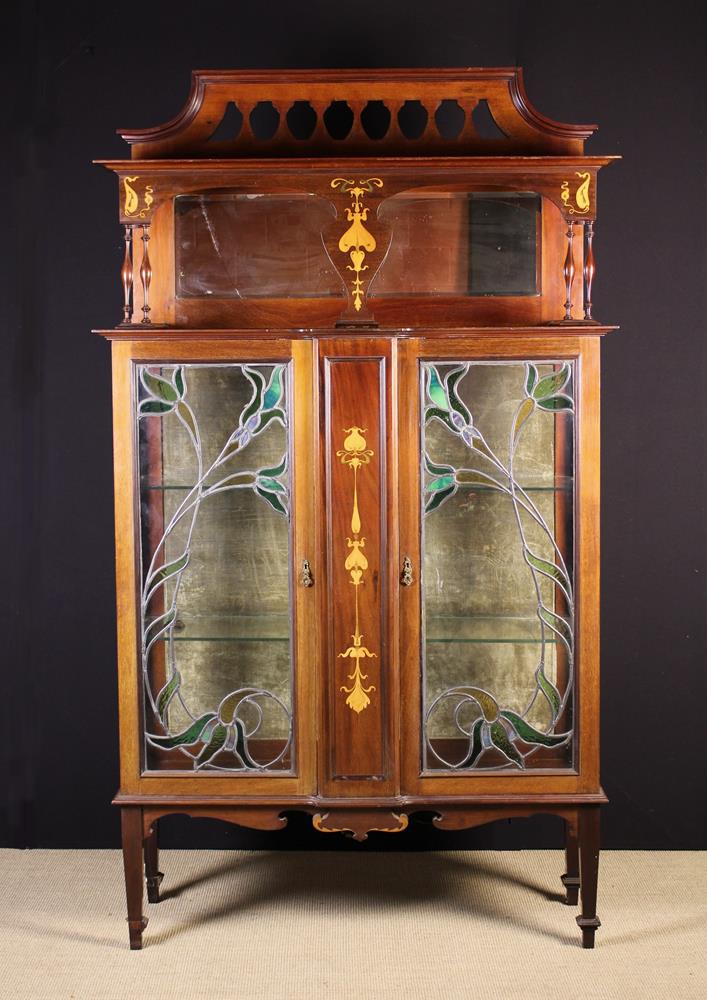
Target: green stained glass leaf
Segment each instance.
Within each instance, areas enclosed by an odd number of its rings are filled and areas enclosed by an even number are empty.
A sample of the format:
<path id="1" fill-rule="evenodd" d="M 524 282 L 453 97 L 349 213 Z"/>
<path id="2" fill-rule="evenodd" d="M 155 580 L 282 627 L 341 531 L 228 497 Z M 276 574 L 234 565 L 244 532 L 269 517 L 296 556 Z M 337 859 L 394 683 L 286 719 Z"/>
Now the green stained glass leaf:
<path id="1" fill-rule="evenodd" d="M 264 410 L 268 410 L 272 409 L 280 403 L 283 393 L 283 381 L 282 377 L 284 369 L 284 365 L 278 365 L 274 370 L 264 396 L 262 405 Z"/>
<path id="2" fill-rule="evenodd" d="M 273 478 L 259 475 L 257 479 L 258 485 L 266 490 L 277 492 L 285 495 L 287 492 L 286 488 L 277 480 Z"/>
<path id="3" fill-rule="evenodd" d="M 215 713 L 206 713 L 194 722 L 186 729 L 180 733 L 172 736 L 162 737 L 151 734 L 148 734 L 151 742 L 155 745 L 163 749 L 173 749 L 179 746 L 186 746 L 195 744 L 199 741 L 205 729 L 210 722 L 216 718 Z"/>
<path id="4" fill-rule="evenodd" d="M 274 477 L 273 478 L 281 476 L 285 472 L 287 465 L 287 454 L 285 454 L 279 464 L 275 467 L 259 470 L 258 476 Z"/>
<path id="5" fill-rule="evenodd" d="M 544 410 L 549 411 L 573 410 L 573 402 L 571 398 L 565 395 L 561 394 L 540 400 L 537 405 Z"/>
<path id="6" fill-rule="evenodd" d="M 268 490 L 263 489 L 256 485 L 256 491 L 275 511 L 286 516 L 287 516 L 287 509 L 282 502 L 277 494 Z"/>
<path id="7" fill-rule="evenodd" d="M 245 367 L 242 370 L 253 386 L 254 390 L 254 394 L 252 399 L 242 412 L 241 417 L 241 424 L 245 423 L 249 417 L 256 413 L 261 407 L 261 403 L 265 387 L 265 379 L 261 373 L 256 369 Z"/>
<path id="8" fill-rule="evenodd" d="M 150 372 L 143 368 L 141 373 L 141 377 L 143 384 L 148 392 L 157 399 L 172 403 L 176 403 L 179 397 L 177 389 L 169 382 L 162 378 L 151 374 Z"/>
<path id="9" fill-rule="evenodd" d="M 472 767 L 483 751 L 482 730 L 484 723 L 484 719 L 478 719 L 474 725 L 472 731 L 469 752 L 467 756 L 458 767 L 462 768 L 467 768 Z"/>
<path id="10" fill-rule="evenodd" d="M 286 414 L 282 409 L 274 408 L 263 412 L 260 423 L 257 430 L 260 430 L 273 420 L 279 420 L 284 425 L 286 425 Z"/>
<path id="11" fill-rule="evenodd" d="M 157 699 L 157 709 L 159 715 L 164 724 L 168 707 L 172 699 L 180 687 L 181 679 L 179 672 L 176 669 L 173 676 L 160 692 Z"/>
<path id="12" fill-rule="evenodd" d="M 144 642 L 146 646 L 158 635 L 172 624 L 176 616 L 176 608 L 172 608 L 167 612 L 156 619 L 145 628 L 144 638 Z"/>
<path id="13" fill-rule="evenodd" d="M 572 630 L 565 619 L 550 611 L 542 605 L 538 611 L 539 617 L 555 632 L 562 638 L 570 650 L 572 650 L 573 640 Z"/>
<path id="14" fill-rule="evenodd" d="M 181 401 L 177 404 L 176 411 L 187 426 L 196 442 L 198 439 L 198 434 L 195 419 L 193 413 L 188 405 L 185 402 Z"/>
<path id="15" fill-rule="evenodd" d="M 535 401 L 531 398 L 526 398 L 520 405 L 517 412 L 513 429 L 513 437 L 514 445 L 517 440 L 521 430 L 526 421 L 534 411 L 535 407 Z"/>
<path id="16" fill-rule="evenodd" d="M 235 730 L 236 737 L 235 740 L 235 747 L 236 751 L 246 765 L 251 768 L 258 768 L 257 764 L 251 757 L 248 751 L 245 734 L 245 728 L 241 720 L 234 718 L 232 725 Z"/>
<path id="17" fill-rule="evenodd" d="M 433 480 L 428 483 L 425 488 L 426 492 L 431 493 L 447 489 L 455 484 L 455 476 L 453 475 L 444 475 Z"/>
<path id="18" fill-rule="evenodd" d="M 538 686 L 548 702 L 551 708 L 553 721 L 557 718 L 560 710 L 561 702 L 560 696 L 558 691 L 545 675 L 542 664 L 536 670 L 536 677 Z"/>
<path id="19" fill-rule="evenodd" d="M 553 747 L 558 746 L 567 741 L 569 733 L 554 735 L 556 734 L 546 734 L 537 730 L 518 715 L 510 710 L 502 710 L 501 714 L 513 727 L 520 738 L 527 743 L 549 747 Z"/>
<path id="20" fill-rule="evenodd" d="M 163 566 L 149 578 L 148 582 L 149 590 L 148 599 L 157 587 L 163 583 L 169 578 L 185 568 L 189 561 L 189 552 L 185 552 L 181 557 Z"/>
<path id="21" fill-rule="evenodd" d="M 449 429 L 456 433 L 456 431 L 451 422 L 448 412 L 437 407 L 428 407 L 425 412 L 425 421 L 426 425 L 432 419 L 436 418 L 443 422 Z"/>
<path id="22" fill-rule="evenodd" d="M 558 566 L 536 556 L 526 548 L 525 553 L 527 561 L 532 567 L 560 584 L 569 596 L 570 590 L 569 580 L 563 570 Z"/>
<path id="23" fill-rule="evenodd" d="M 457 370 L 453 370 L 447 377 L 446 382 L 447 393 L 450 405 L 462 418 L 467 426 L 472 423 L 472 419 L 471 414 L 456 392 L 456 387 L 461 378 L 466 374 L 468 370 L 467 365 Z"/>
<path id="24" fill-rule="evenodd" d="M 568 364 L 564 363 L 560 370 L 545 376 L 539 380 L 532 391 L 533 398 L 537 400 L 542 400 L 559 392 L 566 384 L 570 376 L 571 370 Z"/>
<path id="25" fill-rule="evenodd" d="M 139 414 L 163 414 L 171 412 L 175 407 L 171 404 L 154 400 L 145 400 L 140 403 L 139 410 Z"/>
<path id="26" fill-rule="evenodd" d="M 175 369 L 173 381 L 178 395 L 180 399 L 184 396 L 185 386 L 183 373 L 183 369 L 181 366 Z"/>
<path id="27" fill-rule="evenodd" d="M 457 471 L 456 476 L 456 480 L 459 485 L 473 485 L 486 487 L 502 491 L 506 488 L 492 477 L 484 473 L 477 470 L 472 470 L 462 469 Z"/>
<path id="28" fill-rule="evenodd" d="M 446 465 L 438 465 L 432 462 L 427 454 L 425 454 L 424 459 L 425 468 L 432 476 L 440 476 L 448 474 L 454 474 L 454 470 L 453 467 Z"/>
<path id="29" fill-rule="evenodd" d="M 227 727 L 218 722 L 211 731 L 208 742 L 197 758 L 197 769 L 210 761 L 223 747 L 226 742 L 228 734 Z"/>
<path id="30" fill-rule="evenodd" d="M 448 489 L 435 492 L 427 503 L 425 509 L 425 514 L 430 513 L 439 507 L 445 500 L 456 492 L 457 487 L 454 485 Z"/>
<path id="31" fill-rule="evenodd" d="M 489 731 L 492 743 L 498 749 L 513 763 L 522 769 L 524 765 L 523 759 L 518 751 L 510 740 L 505 728 L 499 720 L 489 724 Z"/>
<path id="32" fill-rule="evenodd" d="M 537 368 L 532 364 L 528 363 L 526 366 L 526 394 L 530 396 L 536 383 L 538 376 Z"/>
<path id="33" fill-rule="evenodd" d="M 437 370 L 433 365 L 428 365 L 427 370 L 428 375 L 427 390 L 428 396 L 439 409 L 446 413 L 449 409 L 449 402 Z"/>

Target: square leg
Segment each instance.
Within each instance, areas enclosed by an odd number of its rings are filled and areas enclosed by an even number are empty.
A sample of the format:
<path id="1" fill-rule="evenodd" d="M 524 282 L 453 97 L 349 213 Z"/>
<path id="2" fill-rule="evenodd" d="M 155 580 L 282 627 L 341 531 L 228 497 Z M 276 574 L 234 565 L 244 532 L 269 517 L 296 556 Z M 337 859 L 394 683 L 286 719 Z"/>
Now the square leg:
<path id="1" fill-rule="evenodd" d="M 142 912 L 143 896 L 143 847 L 142 808 L 134 807 L 121 807 L 121 824 L 127 907 L 127 920 L 129 927 L 130 950 L 138 950 L 142 948 L 142 933 L 148 923 Z"/>
<path id="2" fill-rule="evenodd" d="M 580 861 L 581 914 L 575 919 L 582 930 L 582 948 L 594 948 L 595 931 L 601 924 L 596 914 L 596 907 L 600 843 L 600 816 L 599 807 L 585 807 L 579 809 L 579 839 Z"/>

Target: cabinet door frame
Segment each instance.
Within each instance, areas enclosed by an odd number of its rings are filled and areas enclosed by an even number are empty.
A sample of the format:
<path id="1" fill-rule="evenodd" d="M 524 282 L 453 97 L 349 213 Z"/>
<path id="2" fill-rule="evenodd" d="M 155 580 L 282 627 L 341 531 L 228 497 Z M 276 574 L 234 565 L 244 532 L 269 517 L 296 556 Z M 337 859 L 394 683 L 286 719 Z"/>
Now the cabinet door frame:
<path id="1" fill-rule="evenodd" d="M 420 490 L 420 420 L 419 362 L 426 360 L 445 359 L 543 361 L 572 360 L 576 365 L 575 399 L 576 443 L 575 528 L 576 548 L 576 708 L 577 752 L 575 769 L 532 771 L 425 774 L 421 773 L 421 728 L 422 706 L 421 677 L 421 518 L 419 501 L 400 504 L 400 553 L 411 557 L 415 568 L 412 586 L 400 588 L 400 642 L 402 725 L 401 785 L 403 794 L 435 797 L 561 793 L 599 792 L 599 415 L 599 336 L 541 334 L 516 329 L 504 334 L 440 338 L 415 338 L 399 343 L 399 371 L 400 497 L 417 498 Z"/>
<path id="2" fill-rule="evenodd" d="M 305 558 L 311 562 L 315 580 L 318 574 L 315 550 L 317 539 L 311 512 L 315 505 L 315 436 L 316 388 L 313 363 L 313 343 L 309 340 L 267 339 L 200 340 L 167 339 L 112 342 L 113 381 L 116 568 L 117 601 L 120 757 L 120 793 L 125 794 L 213 797 L 218 796 L 257 796 L 262 802 L 270 798 L 314 793 L 316 783 L 315 732 L 317 716 L 317 685 L 315 673 L 318 645 L 314 587 L 301 587 L 299 571 Z M 142 772 L 142 698 L 139 663 L 139 491 L 133 372 L 135 363 L 248 363 L 291 362 L 291 394 L 292 518 L 290 564 L 294 624 L 292 649 L 294 741 L 296 747 L 295 774 L 280 774 L 204 772 L 198 775 L 188 771 Z"/>
<path id="3" fill-rule="evenodd" d="M 399 683 L 397 657 L 397 616 L 398 612 L 397 495 L 398 441 L 396 418 L 397 337 L 367 335 L 354 337 L 334 336 L 321 338 L 317 344 L 321 399 L 318 479 L 322 483 L 321 506 L 317 515 L 326 588 L 321 588 L 321 617 L 326 634 L 322 636 L 321 656 L 322 700 L 319 793 L 343 799 L 379 799 L 399 793 Z M 381 550 L 373 556 L 369 503 L 361 533 L 369 534 L 367 555 L 372 561 L 364 575 L 366 590 L 371 590 L 374 574 L 378 579 L 373 592 L 379 594 L 375 627 L 367 620 L 367 640 L 377 633 L 374 658 L 362 660 L 362 670 L 370 672 L 369 684 L 376 678 L 370 705 L 359 713 L 346 706 L 344 689 L 355 661 L 341 656 L 341 650 L 354 639 L 349 636 L 352 588 L 348 572 L 342 573 L 343 559 L 348 553 L 347 536 L 352 536 L 350 472 L 344 471 L 346 483 L 343 493 L 332 484 L 337 470 L 347 469 L 341 465 L 343 430 L 356 423 L 362 411 L 372 406 L 373 386 L 362 373 L 362 365 L 376 366 L 377 413 L 370 413 L 363 429 L 380 473 L 380 505 L 377 513 Z M 374 773 L 354 766 L 351 773 L 338 774 L 336 766 L 338 756 L 357 764 L 363 734 L 375 716 L 373 751 L 381 763 Z M 347 626 L 334 642 L 339 605 L 344 609 Z M 336 538 L 332 537 L 333 520 L 345 521 L 345 527 Z M 366 490 L 366 475 L 362 470 L 359 489 Z M 341 384 L 333 377 L 338 365 L 343 377 Z"/>

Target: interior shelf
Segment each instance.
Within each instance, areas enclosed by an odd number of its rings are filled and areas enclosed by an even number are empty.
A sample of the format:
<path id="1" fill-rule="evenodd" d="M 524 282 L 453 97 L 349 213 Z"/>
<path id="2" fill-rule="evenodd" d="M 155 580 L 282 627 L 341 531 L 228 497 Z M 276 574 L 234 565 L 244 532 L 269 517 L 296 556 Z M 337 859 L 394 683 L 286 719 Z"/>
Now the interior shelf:
<path id="1" fill-rule="evenodd" d="M 541 640 L 539 623 L 537 617 L 483 616 L 428 616 L 426 623 L 426 643 L 540 644 Z M 286 642 L 290 641 L 289 618 L 285 613 L 253 616 L 180 616 L 177 620 L 172 637 L 175 642 Z M 553 644 L 557 641 L 553 632 L 546 628 L 546 643 Z M 168 640 L 165 634 L 160 641 Z"/>
<path id="2" fill-rule="evenodd" d="M 441 616 L 429 615 L 426 619 L 425 637 L 427 643 L 540 644 L 540 626 L 537 617 L 484 616 Z M 545 643 L 556 643 L 556 636 L 546 627 Z"/>
<path id="3" fill-rule="evenodd" d="M 181 616 L 177 618 L 172 637 L 175 642 L 290 642 L 290 616 L 284 613 L 279 614 L 248 616 Z M 166 633 L 160 641 L 167 641 Z"/>

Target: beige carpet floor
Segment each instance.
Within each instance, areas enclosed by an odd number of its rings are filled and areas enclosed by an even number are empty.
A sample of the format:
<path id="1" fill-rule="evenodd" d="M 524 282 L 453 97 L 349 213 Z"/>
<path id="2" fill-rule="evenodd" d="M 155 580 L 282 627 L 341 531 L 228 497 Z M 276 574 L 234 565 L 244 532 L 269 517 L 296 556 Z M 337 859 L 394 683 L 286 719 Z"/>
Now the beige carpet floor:
<path id="1" fill-rule="evenodd" d="M 120 853 L 113 851 L 19 851 L 1 850 L 2 922 L 0 929 L 0 995 L 3 1000 L 173 1000 L 301 1000 L 381 1000 L 475 998 L 482 1000 L 576 1000 L 580 998 L 702 1000 L 707 997 L 707 855 L 692 853 L 603 852 L 600 876 L 599 912 L 603 922 L 594 952 L 581 950 L 576 910 L 561 904 L 560 895 L 561 852 L 455 852 L 391 854 L 164 851 L 161 858 L 164 901 L 144 908 L 150 919 L 142 952 L 129 952 Z"/>

